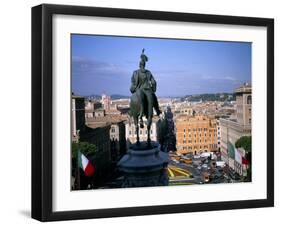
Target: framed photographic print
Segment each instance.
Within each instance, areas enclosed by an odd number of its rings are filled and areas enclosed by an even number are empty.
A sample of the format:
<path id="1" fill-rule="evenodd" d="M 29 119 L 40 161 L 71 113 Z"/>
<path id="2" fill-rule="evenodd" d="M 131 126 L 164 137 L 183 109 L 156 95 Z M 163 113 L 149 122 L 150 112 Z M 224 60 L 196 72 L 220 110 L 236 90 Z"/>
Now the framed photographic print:
<path id="1" fill-rule="evenodd" d="M 152 11 L 43 4 L 32 8 L 32 217 L 41 221 L 46 221 L 125 216 L 265 207 L 274 206 L 274 19 Z"/>

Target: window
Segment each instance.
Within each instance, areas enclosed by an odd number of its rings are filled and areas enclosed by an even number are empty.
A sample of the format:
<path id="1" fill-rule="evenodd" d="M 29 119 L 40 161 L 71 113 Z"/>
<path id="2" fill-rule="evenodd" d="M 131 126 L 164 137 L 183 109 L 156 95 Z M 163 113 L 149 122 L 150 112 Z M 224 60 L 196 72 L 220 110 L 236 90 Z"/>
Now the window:
<path id="1" fill-rule="evenodd" d="M 142 130 L 140 130 L 140 135 L 142 135 Z"/>
<path id="2" fill-rule="evenodd" d="M 129 135 L 133 134 L 131 133 L 133 132 L 129 131 Z"/>
<path id="3" fill-rule="evenodd" d="M 247 98 L 247 104 L 252 104 L 252 99 L 250 94 Z"/>

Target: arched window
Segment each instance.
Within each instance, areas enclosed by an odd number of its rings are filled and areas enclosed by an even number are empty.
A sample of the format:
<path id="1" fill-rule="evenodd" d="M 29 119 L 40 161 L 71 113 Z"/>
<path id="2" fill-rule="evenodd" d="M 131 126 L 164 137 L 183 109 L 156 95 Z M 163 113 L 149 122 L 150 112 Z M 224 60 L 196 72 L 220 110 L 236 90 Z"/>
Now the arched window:
<path id="1" fill-rule="evenodd" d="M 252 104 L 252 99 L 250 94 L 247 98 L 247 104 Z"/>

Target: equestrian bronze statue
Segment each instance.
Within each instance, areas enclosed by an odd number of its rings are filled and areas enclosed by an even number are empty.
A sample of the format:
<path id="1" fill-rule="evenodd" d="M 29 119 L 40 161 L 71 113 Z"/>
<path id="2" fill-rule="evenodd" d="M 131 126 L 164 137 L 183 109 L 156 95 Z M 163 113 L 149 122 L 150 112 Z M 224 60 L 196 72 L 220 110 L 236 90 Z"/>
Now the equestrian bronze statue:
<path id="1" fill-rule="evenodd" d="M 139 139 L 139 127 L 142 128 L 144 127 L 143 121 L 143 117 L 146 117 L 147 121 L 147 143 L 149 147 L 151 143 L 150 132 L 153 115 L 153 107 L 155 110 L 158 117 L 161 113 L 156 95 L 155 94 L 157 85 L 155 80 L 152 74 L 149 70 L 145 69 L 146 62 L 148 61 L 148 57 L 144 53 L 144 48 L 140 57 L 141 59 L 139 65 L 139 69 L 133 72 L 131 80 L 131 85 L 130 90 L 132 94 L 130 104 L 130 114 L 133 118 L 137 136 L 137 144 L 140 144 Z"/>

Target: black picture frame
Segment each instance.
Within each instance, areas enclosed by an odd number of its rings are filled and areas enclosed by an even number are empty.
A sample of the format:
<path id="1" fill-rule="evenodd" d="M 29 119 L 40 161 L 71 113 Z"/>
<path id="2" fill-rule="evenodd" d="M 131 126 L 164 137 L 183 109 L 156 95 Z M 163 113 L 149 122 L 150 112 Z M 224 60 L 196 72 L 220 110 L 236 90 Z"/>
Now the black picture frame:
<path id="1" fill-rule="evenodd" d="M 136 10 L 128 9 L 90 7 L 43 4 L 32 8 L 32 218 L 42 221 L 71 220 L 76 219 L 115 217 L 143 215 L 176 213 L 185 212 L 238 209 L 246 208 L 269 207 L 274 206 L 274 19 L 230 16 L 196 14 L 169 12 Z M 52 113 L 53 108 L 52 101 L 53 96 L 52 91 L 52 19 L 54 14 L 74 15 L 138 19 L 189 22 L 234 25 L 261 26 L 267 28 L 267 198 L 255 200 L 217 202 L 186 204 L 173 204 L 167 205 L 121 208 L 102 209 L 88 210 L 77 210 L 61 212 L 53 212 L 52 207 Z"/>

